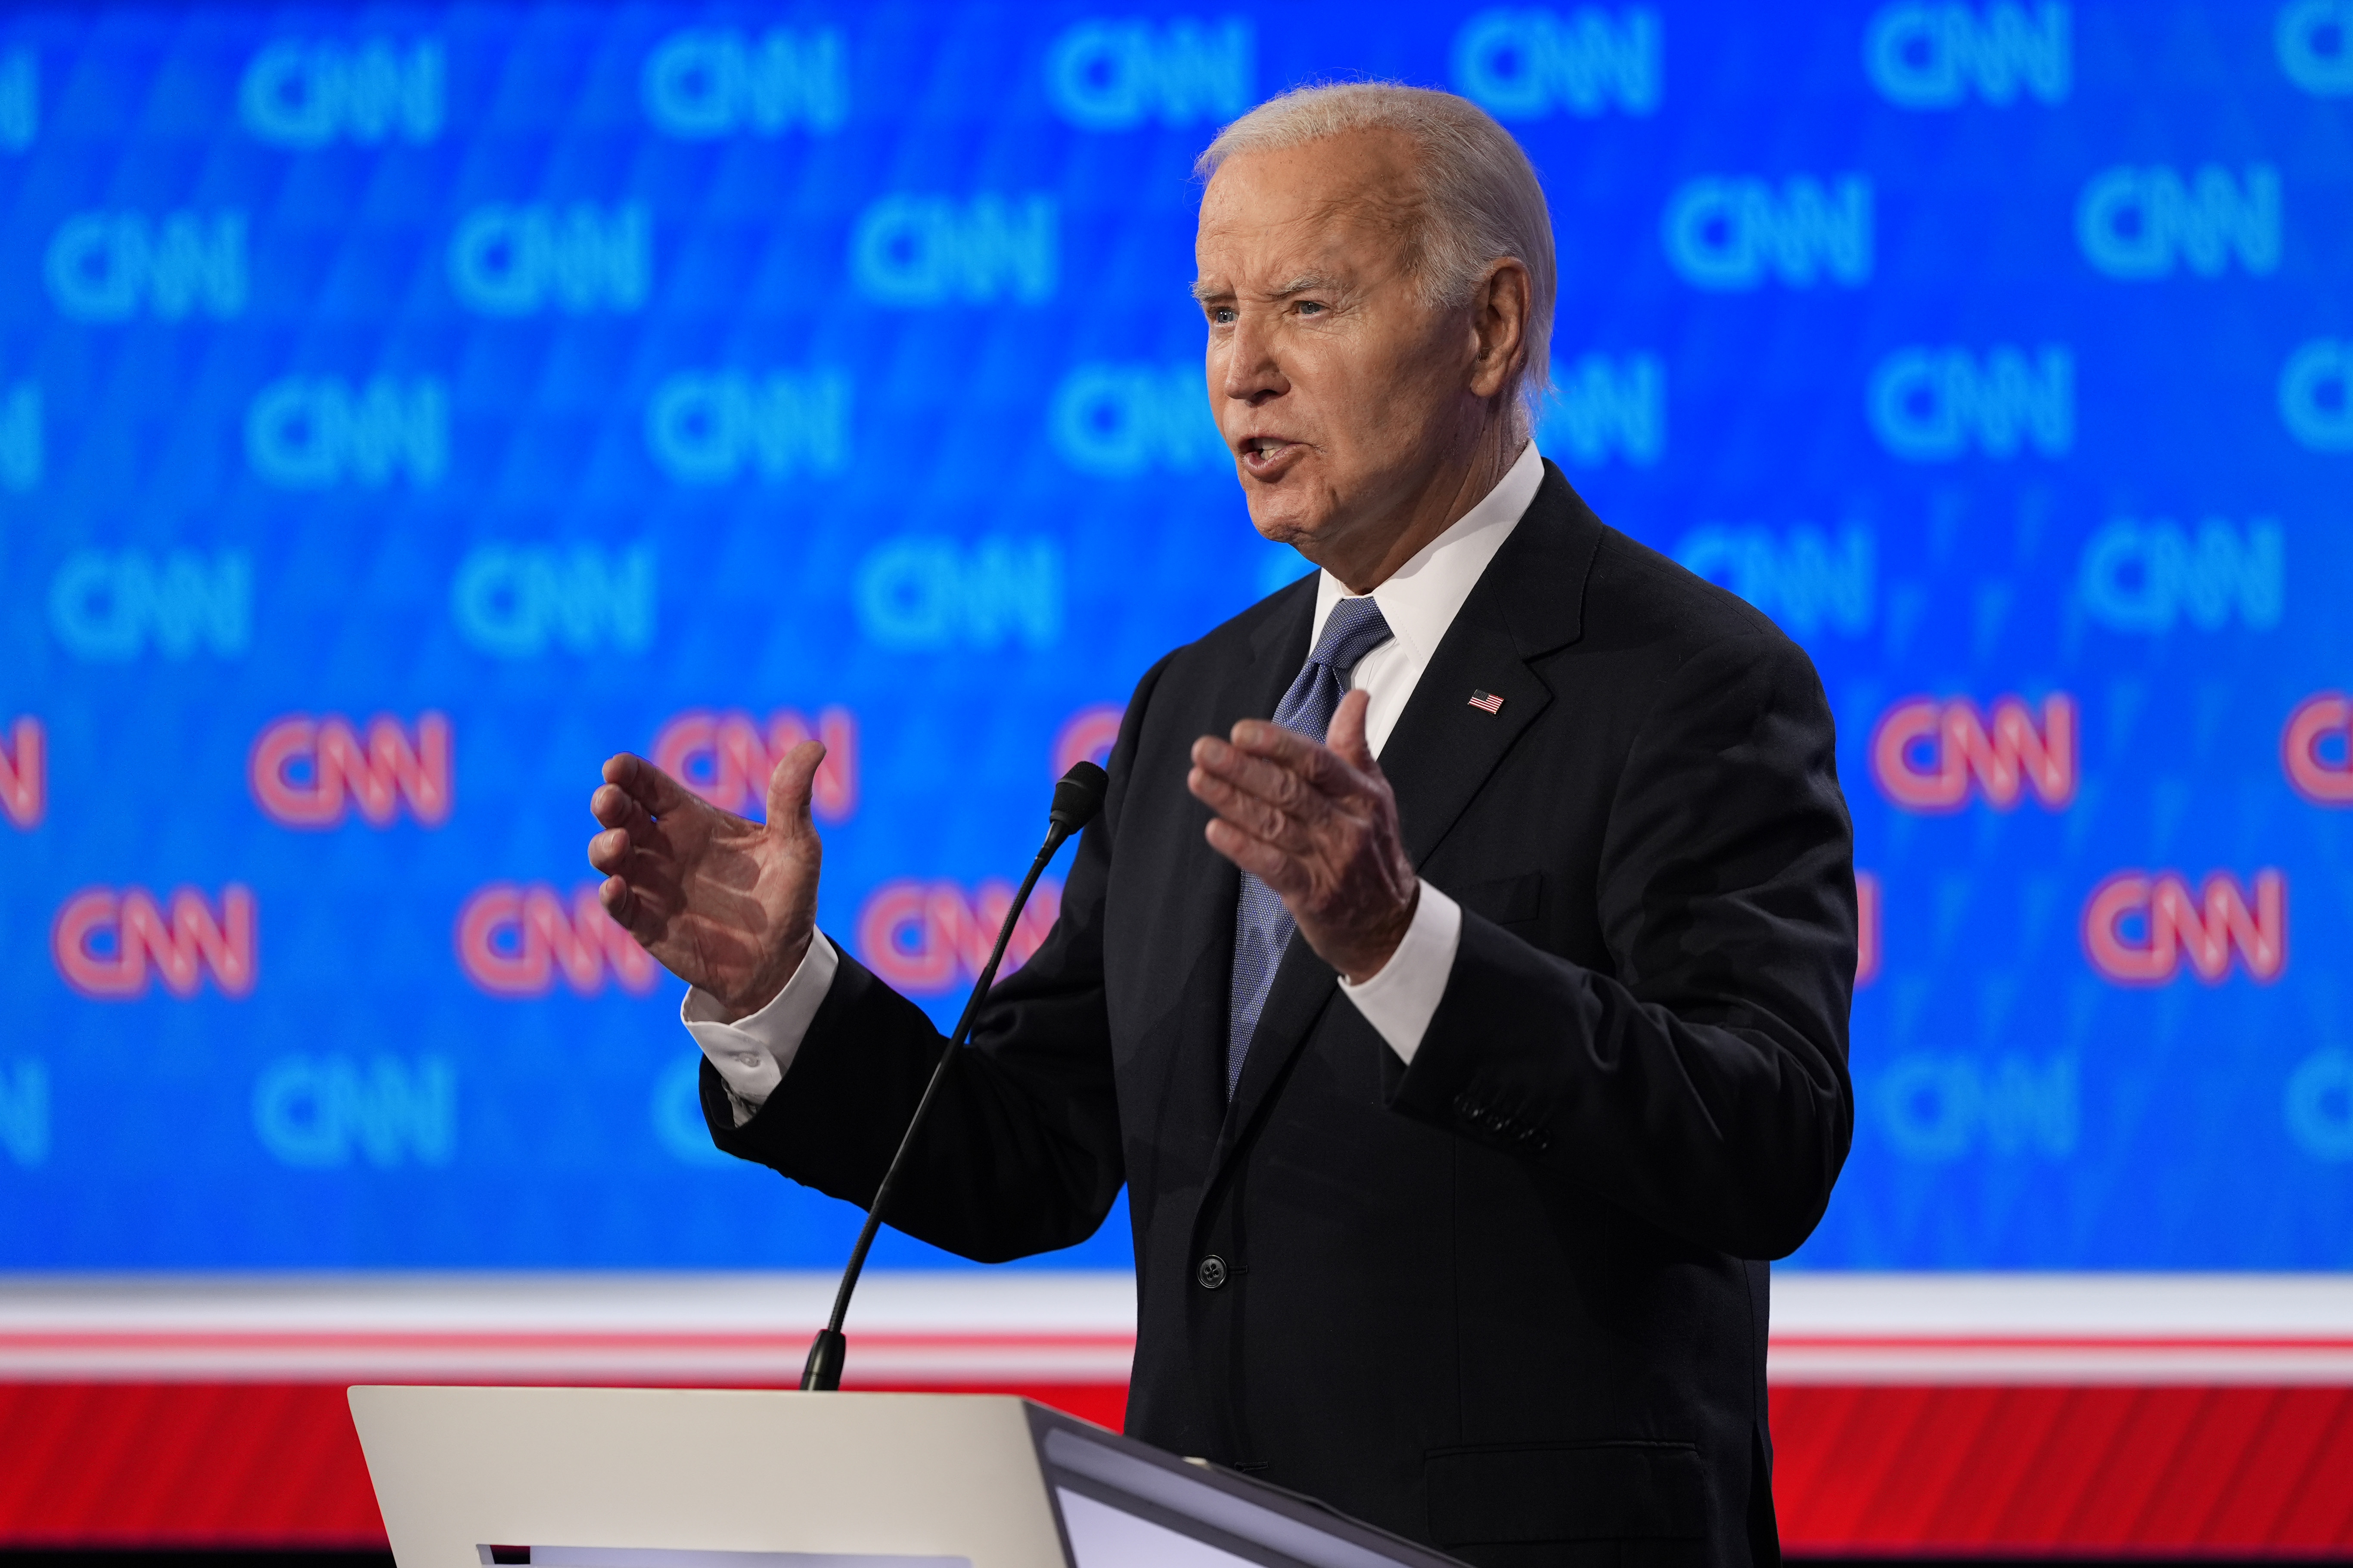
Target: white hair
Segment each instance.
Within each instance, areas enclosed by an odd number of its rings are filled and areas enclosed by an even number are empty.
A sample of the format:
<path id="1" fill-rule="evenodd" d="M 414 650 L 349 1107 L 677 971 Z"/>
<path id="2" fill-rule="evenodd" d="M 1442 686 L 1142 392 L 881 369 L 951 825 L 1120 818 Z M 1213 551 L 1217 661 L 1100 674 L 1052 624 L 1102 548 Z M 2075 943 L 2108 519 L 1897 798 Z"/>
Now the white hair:
<path id="1" fill-rule="evenodd" d="M 1270 100 L 1225 127 L 1197 160 L 1196 172 L 1206 180 L 1229 158 L 1246 153 L 1279 151 L 1358 130 L 1391 130 L 1405 135 L 1417 150 L 1417 183 L 1409 237 L 1412 267 L 1427 303 L 1449 309 L 1467 305 L 1493 261 L 1516 258 L 1529 272 L 1532 297 L 1523 360 L 1514 391 L 1528 417 L 1548 385 L 1549 343 L 1558 285 L 1549 209 L 1535 172 L 1517 142 L 1484 110 L 1458 95 L 1381 80 L 1303 87 Z"/>

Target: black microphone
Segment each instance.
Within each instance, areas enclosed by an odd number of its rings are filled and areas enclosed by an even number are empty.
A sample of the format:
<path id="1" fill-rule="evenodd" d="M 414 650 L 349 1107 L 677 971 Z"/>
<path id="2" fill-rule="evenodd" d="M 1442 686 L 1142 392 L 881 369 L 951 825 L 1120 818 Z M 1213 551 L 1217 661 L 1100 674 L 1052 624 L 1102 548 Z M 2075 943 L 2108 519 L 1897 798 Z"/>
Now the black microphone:
<path id="1" fill-rule="evenodd" d="M 1083 759 L 1071 766 L 1055 786 L 1047 836 L 1008 909 L 989 957 L 948 1040 L 874 1196 L 840 1281 L 828 1323 L 813 1339 L 800 1384 L 802 1391 L 838 1391 L 847 1352 L 843 1327 L 849 1304 L 902 1169 L 928 1111 L 976 1021 L 977 1011 L 994 980 L 1016 925 L 1037 880 L 1062 843 L 1087 825 L 1101 809 L 1108 782 L 1103 768 Z"/>

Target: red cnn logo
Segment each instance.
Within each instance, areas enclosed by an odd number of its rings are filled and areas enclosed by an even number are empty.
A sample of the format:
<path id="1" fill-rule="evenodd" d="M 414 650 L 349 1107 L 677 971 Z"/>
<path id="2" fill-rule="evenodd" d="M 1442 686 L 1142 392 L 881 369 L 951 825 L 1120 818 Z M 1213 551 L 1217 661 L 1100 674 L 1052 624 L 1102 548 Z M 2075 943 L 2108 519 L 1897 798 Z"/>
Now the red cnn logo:
<path id="1" fill-rule="evenodd" d="M 781 709 L 770 714 L 765 734 L 748 712 L 692 710 L 674 716 L 658 733 L 652 752 L 655 765 L 722 810 L 754 815 L 763 812 L 769 778 L 778 762 L 796 745 L 815 737 L 828 747 L 813 783 L 812 815 L 822 820 L 839 822 L 853 814 L 857 799 L 857 724 L 850 710 L 829 706 L 819 712 L 814 736 L 807 718 L 794 710 Z"/>
<path id="2" fill-rule="evenodd" d="M 887 882 L 870 894 L 856 925 L 860 956 L 876 974 L 902 994 L 925 994 L 945 991 L 962 976 L 975 978 L 985 966 L 1016 889 L 1000 880 L 984 881 L 971 895 L 954 882 L 906 879 Z M 1038 950 L 1058 916 L 1061 886 L 1053 879 L 1041 879 L 1016 926 L 999 975 L 1010 973 Z"/>
<path id="3" fill-rule="evenodd" d="M 2353 805 L 2353 700 L 2339 692 L 2322 692 L 2308 698 L 2293 710 L 2284 729 L 2282 742 L 2283 763 L 2291 786 L 2307 801 L 2322 805 Z"/>
<path id="4" fill-rule="evenodd" d="M 493 883 L 478 889 L 462 907 L 455 931 L 456 948 L 461 969 L 478 987 L 494 995 L 512 998 L 536 997 L 549 993 L 559 972 L 572 991 L 585 997 L 601 993 L 608 974 L 624 991 L 642 994 L 652 990 L 659 977 L 659 963 L 602 908 L 595 883 L 579 884 L 567 901 L 552 885 Z"/>
<path id="5" fill-rule="evenodd" d="M 84 889 L 69 899 L 57 914 L 51 938 L 53 959 L 59 974 L 73 990 L 96 1000 L 126 1000 L 145 994 L 152 971 L 173 996 L 186 999 L 197 994 L 206 970 L 221 994 L 240 998 L 251 993 L 258 976 L 257 902 L 249 888 L 229 883 L 222 891 L 216 910 L 196 889 L 182 887 L 172 893 L 168 916 L 153 893 L 142 888 Z"/>
<path id="6" fill-rule="evenodd" d="M 0 742 L 0 806 L 16 829 L 31 829 L 43 819 L 46 806 L 46 731 L 40 720 L 22 715 L 13 722 L 13 744 Z"/>
<path id="7" fill-rule="evenodd" d="M 390 826 L 404 798 L 415 821 L 432 828 L 448 821 L 453 798 L 451 727 L 444 715 L 430 711 L 419 717 L 413 735 L 388 715 L 371 720 L 364 744 L 353 723 L 341 716 L 290 715 L 270 722 L 259 734 L 248 757 L 248 787 L 263 813 L 280 826 L 308 829 L 333 827 L 343 822 L 352 805 L 372 826 Z"/>
<path id="8" fill-rule="evenodd" d="M 1052 748 L 1052 775 L 1059 780 L 1080 760 L 1091 760 L 1101 765 L 1107 765 L 1109 752 L 1116 741 L 1124 709 L 1119 705 L 1099 704 L 1080 709 L 1067 719 L 1056 734 Z"/>
<path id="9" fill-rule="evenodd" d="M 1879 975 L 1882 960 L 1882 885 L 1877 874 L 1860 870 L 1855 873 L 1858 921 L 1858 953 L 1854 984 L 1857 990 L 1872 984 Z"/>
<path id="10" fill-rule="evenodd" d="M 2038 732 L 2026 702 L 2012 695 L 1995 700 L 1990 726 L 1972 700 L 1913 698 L 1894 704 L 1879 720 L 1870 745 L 1871 769 L 1877 786 L 1898 807 L 1916 813 L 1951 813 L 1964 807 L 1973 784 L 1988 804 L 2000 810 L 2014 809 L 2029 788 L 2048 810 L 2064 809 L 2075 795 L 2078 771 L 2077 710 L 2072 696 L 2052 692 L 2043 701 L 2042 727 Z"/>
<path id="11" fill-rule="evenodd" d="M 2185 955 L 2198 978 L 2211 986 L 2227 978 L 2234 954 L 2248 974 L 2260 983 L 2274 982 L 2285 971 L 2288 936 L 2286 880 L 2278 869 L 2265 868 L 2256 872 L 2252 905 L 2239 879 L 2224 872 L 2210 875 L 2198 900 L 2179 873 L 2126 871 L 2109 877 L 2095 889 L 2084 910 L 2082 940 L 2092 966 L 2105 978 L 2119 984 L 2157 985 L 2174 980 Z"/>

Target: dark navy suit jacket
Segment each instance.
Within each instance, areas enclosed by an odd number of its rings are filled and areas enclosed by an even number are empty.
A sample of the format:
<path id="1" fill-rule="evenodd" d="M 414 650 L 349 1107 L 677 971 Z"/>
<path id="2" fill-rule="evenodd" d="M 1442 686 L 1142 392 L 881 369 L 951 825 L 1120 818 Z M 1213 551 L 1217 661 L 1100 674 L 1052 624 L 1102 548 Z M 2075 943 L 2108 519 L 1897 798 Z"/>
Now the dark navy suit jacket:
<path id="1" fill-rule="evenodd" d="M 1850 824 L 1834 771 L 1832 716 L 1808 658 L 1752 607 L 1600 523 L 1550 465 L 1536 500 L 1468 597 L 1383 748 L 1410 856 L 1466 912 L 1450 984 L 1409 1068 L 1387 1047 L 1302 939 L 1285 952 L 1232 1101 L 1221 1080 L 1238 874 L 1203 839 L 1208 813 L 1184 784 L 1193 740 L 1271 710 L 1304 661 L 1316 589 L 1304 579 L 1160 661 L 1137 686 L 1112 757 L 1106 807 L 1081 839 L 1051 936 L 993 995 L 919 1142 L 889 1219 L 906 1232 L 976 1259 L 1004 1259 L 1072 1245 L 1096 1230 L 1124 1182 L 1130 1191 L 1140 1315 L 1127 1428 L 1146 1441 L 1241 1468 L 1481 1564 L 1736 1563 L 1776 1560 L 1764 1377 L 1769 1259 L 1795 1249 L 1819 1221 L 1849 1145 L 1853 1107 L 1844 1053 L 1856 931 Z M 843 1199 L 869 1201 L 935 1058 L 941 1038 L 926 1016 L 846 955 L 783 1086 L 741 1129 L 707 1065 L 702 1097 L 718 1145 Z M 1468 704 L 1474 688 L 1504 699 L 1493 714 Z"/>

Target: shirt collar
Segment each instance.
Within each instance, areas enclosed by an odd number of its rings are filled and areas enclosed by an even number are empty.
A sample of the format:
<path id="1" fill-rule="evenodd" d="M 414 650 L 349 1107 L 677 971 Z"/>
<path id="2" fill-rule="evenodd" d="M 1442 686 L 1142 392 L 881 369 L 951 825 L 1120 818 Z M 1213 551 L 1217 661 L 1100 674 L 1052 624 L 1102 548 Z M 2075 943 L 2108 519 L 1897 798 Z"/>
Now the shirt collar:
<path id="1" fill-rule="evenodd" d="M 1532 438 L 1503 479 L 1462 516 L 1374 589 L 1372 595 L 1395 637 L 1421 663 L 1430 657 L 1488 564 L 1535 500 L 1544 477 L 1543 461 Z M 1309 637 L 1313 647 L 1334 608 L 1349 592 L 1330 572 L 1319 573 L 1314 621 Z"/>

